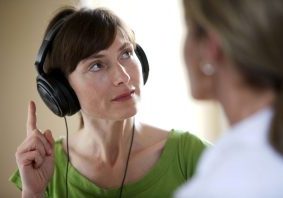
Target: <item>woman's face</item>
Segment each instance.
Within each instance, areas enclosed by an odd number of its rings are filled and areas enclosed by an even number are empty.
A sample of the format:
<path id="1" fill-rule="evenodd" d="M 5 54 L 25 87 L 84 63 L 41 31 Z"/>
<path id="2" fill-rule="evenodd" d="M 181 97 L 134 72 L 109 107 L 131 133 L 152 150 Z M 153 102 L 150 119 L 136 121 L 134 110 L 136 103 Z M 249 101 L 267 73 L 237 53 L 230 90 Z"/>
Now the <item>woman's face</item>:
<path id="1" fill-rule="evenodd" d="M 85 59 L 81 60 L 74 71 L 70 74 L 68 79 L 78 98 L 81 106 L 81 111 L 86 115 L 91 117 L 103 119 L 118 120 L 128 118 L 136 114 L 137 110 L 137 104 L 140 97 L 140 87 L 142 84 L 142 78 L 141 65 L 135 54 L 133 44 L 126 40 L 122 33 L 118 31 L 115 40 L 109 48 L 98 52 Z"/>

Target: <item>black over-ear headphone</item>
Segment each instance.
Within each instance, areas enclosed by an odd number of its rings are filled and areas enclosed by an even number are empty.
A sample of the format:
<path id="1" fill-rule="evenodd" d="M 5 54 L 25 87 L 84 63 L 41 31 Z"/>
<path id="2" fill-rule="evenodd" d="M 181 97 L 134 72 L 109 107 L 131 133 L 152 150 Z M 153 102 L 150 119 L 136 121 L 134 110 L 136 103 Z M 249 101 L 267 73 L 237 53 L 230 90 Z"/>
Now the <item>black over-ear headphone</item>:
<path id="1" fill-rule="evenodd" d="M 56 35 L 63 25 L 67 19 L 63 18 L 56 23 L 46 34 L 41 45 L 36 58 L 35 64 L 38 74 L 36 79 L 37 87 L 39 94 L 49 109 L 58 116 L 63 117 L 67 115 L 70 116 L 74 114 L 80 110 L 80 105 L 77 97 L 74 91 L 69 84 L 67 80 L 61 73 L 57 72 L 52 72 L 49 74 L 45 74 L 43 67 L 44 63 L 47 53 L 51 46 L 52 42 Z M 143 79 L 145 84 L 148 78 L 149 72 L 149 66 L 147 58 L 145 53 L 141 47 L 137 44 L 135 52 L 142 65 Z"/>

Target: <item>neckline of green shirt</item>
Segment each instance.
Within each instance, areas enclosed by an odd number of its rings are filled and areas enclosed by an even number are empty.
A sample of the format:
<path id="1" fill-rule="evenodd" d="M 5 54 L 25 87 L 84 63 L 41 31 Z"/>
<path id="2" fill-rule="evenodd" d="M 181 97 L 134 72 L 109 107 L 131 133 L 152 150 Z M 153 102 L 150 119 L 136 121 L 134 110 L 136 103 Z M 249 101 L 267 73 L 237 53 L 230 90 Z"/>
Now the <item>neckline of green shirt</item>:
<path id="1" fill-rule="evenodd" d="M 140 189 L 147 189 L 147 187 L 154 185 L 155 182 L 159 180 L 162 175 L 166 172 L 170 165 L 170 163 L 168 163 L 174 155 L 172 152 L 176 152 L 176 149 L 171 147 L 176 146 L 172 140 L 176 133 L 178 133 L 173 130 L 171 130 L 168 135 L 164 148 L 161 154 L 159 159 L 156 163 L 143 178 L 135 182 L 124 185 L 123 191 L 127 191 L 127 194 L 132 192 L 136 192 Z M 85 190 L 88 189 L 90 194 L 97 193 L 105 195 L 109 195 L 109 196 L 118 194 L 121 188 L 106 189 L 98 186 L 82 174 L 70 163 L 69 165 L 68 182 L 69 186 L 72 186 L 76 188 L 81 188 Z M 67 155 L 61 145 L 56 149 L 59 149 L 55 152 L 61 153 L 57 156 L 62 156 L 63 164 L 61 160 L 59 163 L 64 170 L 66 165 L 67 159 Z M 62 145 L 62 138 L 57 143 Z"/>

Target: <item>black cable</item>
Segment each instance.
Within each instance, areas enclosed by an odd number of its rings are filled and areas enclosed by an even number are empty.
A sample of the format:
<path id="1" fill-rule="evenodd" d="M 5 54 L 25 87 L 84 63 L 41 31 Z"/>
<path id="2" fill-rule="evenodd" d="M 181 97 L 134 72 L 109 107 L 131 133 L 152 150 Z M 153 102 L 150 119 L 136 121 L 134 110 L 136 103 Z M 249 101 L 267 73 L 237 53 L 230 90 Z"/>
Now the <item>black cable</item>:
<path id="1" fill-rule="evenodd" d="M 65 123 L 66 129 L 66 139 L 67 153 L 67 157 L 66 170 L 66 174 L 65 178 L 66 176 L 65 182 L 66 194 L 66 198 L 68 198 L 68 175 L 69 163 L 70 159 L 69 152 L 69 137 L 68 126 L 66 117 L 64 116 Z"/>
<path id="2" fill-rule="evenodd" d="M 128 167 L 129 159 L 132 148 L 133 141 L 134 137 L 135 129 L 135 121 L 134 119 L 133 125 L 132 134 L 130 146 L 127 158 L 125 170 L 123 178 L 120 189 L 119 198 L 123 197 L 122 196 L 123 189 L 126 176 Z"/>

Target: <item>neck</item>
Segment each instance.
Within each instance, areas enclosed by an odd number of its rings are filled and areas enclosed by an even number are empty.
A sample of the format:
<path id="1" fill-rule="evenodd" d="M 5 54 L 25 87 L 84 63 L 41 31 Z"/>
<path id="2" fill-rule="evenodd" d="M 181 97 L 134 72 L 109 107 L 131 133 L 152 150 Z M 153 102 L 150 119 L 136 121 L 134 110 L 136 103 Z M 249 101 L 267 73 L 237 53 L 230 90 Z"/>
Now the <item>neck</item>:
<path id="1" fill-rule="evenodd" d="M 275 92 L 271 89 L 257 90 L 248 85 L 236 68 L 238 67 L 232 63 L 228 59 L 224 58 L 222 64 L 221 63 L 218 70 L 217 70 L 215 83 L 217 88 L 215 90 L 216 96 L 215 94 L 216 99 L 220 102 L 228 119 L 230 125 L 233 125 L 239 122 L 255 113 L 260 110 L 273 104 L 276 97 Z"/>
<path id="2" fill-rule="evenodd" d="M 84 117 L 84 128 L 78 133 L 82 134 L 80 136 L 81 143 L 77 144 L 86 154 L 93 158 L 93 157 L 100 161 L 114 166 L 120 159 L 124 161 L 127 156 L 133 133 L 133 129 L 134 119 L 130 118 L 129 119 L 120 121 L 98 120 L 97 119 L 93 120 L 85 119 Z"/>
<path id="3" fill-rule="evenodd" d="M 250 116 L 260 110 L 273 104 L 275 97 L 275 96 L 274 92 L 270 90 L 260 91 L 254 91 L 247 89 L 241 90 L 233 89 L 229 89 L 232 91 L 229 91 L 224 94 L 220 100 L 221 103 L 227 116 L 230 125 L 233 125 Z"/>

